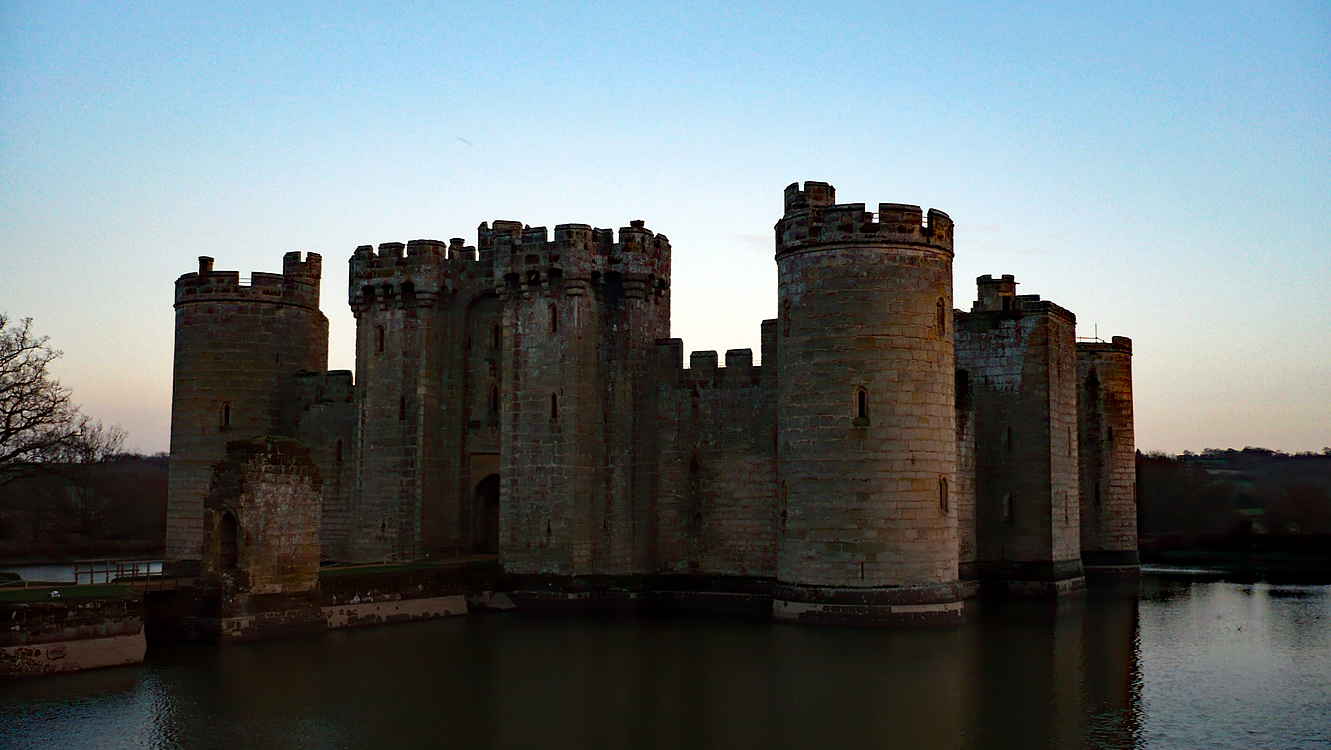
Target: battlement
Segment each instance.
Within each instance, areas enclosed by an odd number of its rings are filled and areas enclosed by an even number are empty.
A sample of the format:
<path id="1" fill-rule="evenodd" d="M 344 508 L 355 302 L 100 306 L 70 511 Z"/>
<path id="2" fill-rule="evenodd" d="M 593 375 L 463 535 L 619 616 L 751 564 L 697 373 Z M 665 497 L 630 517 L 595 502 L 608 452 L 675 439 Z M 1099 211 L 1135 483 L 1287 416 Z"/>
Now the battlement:
<path id="1" fill-rule="evenodd" d="M 1115 353 L 1131 355 L 1132 351 L 1132 342 L 1130 338 L 1121 336 L 1114 336 L 1109 342 L 1099 341 L 1079 341 L 1076 345 L 1078 353 Z"/>
<path id="2" fill-rule="evenodd" d="M 457 290 L 467 280 L 489 280 L 492 264 L 478 259 L 475 247 L 467 246 L 462 238 L 453 238 L 447 243 L 431 239 L 416 239 L 405 244 L 398 242 L 381 243 L 376 251 L 373 246 L 363 245 L 356 248 L 350 260 L 349 305 L 357 313 L 379 306 L 398 306 L 410 303 L 418 307 L 431 307 L 441 294 L 447 295 Z"/>
<path id="3" fill-rule="evenodd" d="M 978 296 L 972 307 L 972 312 L 986 312 L 1006 310 L 1012 309 L 1016 295 L 1016 288 L 1017 284 L 1013 275 L 1004 275 L 998 280 L 989 275 L 977 277 Z"/>
<path id="4" fill-rule="evenodd" d="M 299 397 L 303 410 L 309 410 L 312 406 L 327 403 L 352 403 L 354 399 L 354 376 L 351 370 L 332 370 L 324 372 L 301 372 L 294 376 L 297 380 Z"/>
<path id="5" fill-rule="evenodd" d="M 725 354 L 724 366 L 719 366 L 718 352 L 711 350 L 694 351 L 690 353 L 688 367 L 684 367 L 683 340 L 673 338 L 657 340 L 657 365 L 662 382 L 681 389 L 750 387 L 761 385 L 762 366 L 754 366 L 752 349 L 728 349 Z"/>
<path id="6" fill-rule="evenodd" d="M 628 299 L 641 299 L 664 296 L 669 287 L 670 245 L 667 237 L 647 229 L 643 221 L 635 220 L 618 230 L 618 242 L 613 231 L 582 224 L 556 225 L 552 241 L 547 227 L 530 227 L 517 222 L 499 220 L 490 225 L 482 223 L 478 229 L 478 245 L 481 255 L 493 257 L 495 280 L 503 294 L 521 294 L 537 292 L 572 295 L 607 294 Z"/>
<path id="7" fill-rule="evenodd" d="M 953 222 L 945 212 L 931 209 L 925 214 L 919 206 L 905 204 L 879 203 L 877 213 L 867 211 L 864 203 L 835 204 L 835 188 L 825 182 L 806 182 L 802 191 L 797 182 L 787 187 L 785 193 L 785 214 L 776 225 L 777 257 L 841 244 L 878 246 L 911 245 L 930 248 L 953 254 Z"/>
<path id="8" fill-rule="evenodd" d="M 238 271 L 214 271 L 214 258 L 200 255 L 198 271 L 182 275 L 176 282 L 175 305 L 205 302 L 260 302 L 300 307 L 315 310 L 319 309 L 321 266 L 321 255 L 309 252 L 302 261 L 300 252 L 294 250 L 283 257 L 283 273 L 253 272 L 246 284 Z"/>

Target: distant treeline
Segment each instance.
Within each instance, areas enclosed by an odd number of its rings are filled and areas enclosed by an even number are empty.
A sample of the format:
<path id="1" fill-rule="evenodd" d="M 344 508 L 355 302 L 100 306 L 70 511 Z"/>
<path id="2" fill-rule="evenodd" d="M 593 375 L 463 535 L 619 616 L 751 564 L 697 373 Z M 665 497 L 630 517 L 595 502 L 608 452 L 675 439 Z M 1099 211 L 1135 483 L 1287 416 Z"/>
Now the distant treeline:
<path id="1" fill-rule="evenodd" d="M 95 463 L 35 465 L 23 476 L 0 487 L 0 559 L 42 559 L 68 557 L 105 557 L 160 553 L 164 546 L 169 456 L 163 453 L 154 455 L 119 454 Z"/>
<path id="2" fill-rule="evenodd" d="M 1143 549 L 1202 548 L 1304 552 L 1331 551 L 1323 548 L 1331 541 L 1331 447 L 1319 453 L 1289 454 L 1250 446 L 1241 450 L 1208 450 L 1174 456 L 1156 452 L 1137 454 L 1139 529 Z"/>

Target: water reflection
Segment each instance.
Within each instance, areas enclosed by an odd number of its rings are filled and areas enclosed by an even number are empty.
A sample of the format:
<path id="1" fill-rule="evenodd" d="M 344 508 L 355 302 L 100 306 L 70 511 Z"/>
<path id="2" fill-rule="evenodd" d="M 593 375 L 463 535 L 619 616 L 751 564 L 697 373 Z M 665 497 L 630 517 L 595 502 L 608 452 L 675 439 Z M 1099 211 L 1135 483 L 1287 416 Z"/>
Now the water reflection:
<path id="1" fill-rule="evenodd" d="M 1287 746 L 1331 737 L 1325 726 L 1331 669 L 1326 587 L 1301 587 L 1304 596 L 1286 596 L 1288 589 L 1147 580 L 1142 596 L 1096 597 L 1059 605 L 1023 603 L 972 607 L 970 624 L 954 632 L 803 628 L 760 621 L 678 618 L 636 619 L 544 617 L 497 614 L 223 648 L 155 647 L 143 667 L 12 683 L 0 687 L 0 745 L 7 747 L 670 747 L 827 747 L 1000 748 L 1243 746 L 1251 718 L 1304 712 L 1261 736 Z"/>

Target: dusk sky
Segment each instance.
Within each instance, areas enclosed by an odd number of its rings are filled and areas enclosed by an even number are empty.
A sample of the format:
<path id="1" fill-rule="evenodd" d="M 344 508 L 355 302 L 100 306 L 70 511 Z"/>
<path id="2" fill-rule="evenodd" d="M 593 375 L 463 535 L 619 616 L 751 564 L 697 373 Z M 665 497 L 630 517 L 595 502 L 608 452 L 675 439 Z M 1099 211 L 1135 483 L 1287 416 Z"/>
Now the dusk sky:
<path id="1" fill-rule="evenodd" d="M 773 231 L 787 183 L 811 179 L 833 183 L 840 202 L 919 204 L 945 211 L 956 221 L 955 307 L 969 310 L 979 274 L 1015 274 L 1023 294 L 1039 294 L 1075 312 L 1080 336 L 1133 338 L 1138 448 L 1173 452 L 1252 445 L 1295 452 L 1331 446 L 1331 6 L 1324 2 L 981 5 L 790 3 L 719 9 L 709 4 L 245 4 L 4 2 L 0 2 L 0 312 L 25 318 L 65 353 L 54 370 L 87 414 L 128 429 L 131 450 L 163 452 L 169 445 L 174 281 L 209 254 L 219 269 L 280 272 L 283 252 L 314 251 L 324 255 L 323 309 L 331 321 L 330 369 L 352 369 L 354 320 L 346 305 L 347 259 L 358 244 L 461 237 L 474 245 L 479 222 L 511 218 L 534 226 L 576 222 L 618 228 L 639 217 L 673 243 L 673 332 L 690 350 L 758 348 L 760 321 L 777 315 Z"/>

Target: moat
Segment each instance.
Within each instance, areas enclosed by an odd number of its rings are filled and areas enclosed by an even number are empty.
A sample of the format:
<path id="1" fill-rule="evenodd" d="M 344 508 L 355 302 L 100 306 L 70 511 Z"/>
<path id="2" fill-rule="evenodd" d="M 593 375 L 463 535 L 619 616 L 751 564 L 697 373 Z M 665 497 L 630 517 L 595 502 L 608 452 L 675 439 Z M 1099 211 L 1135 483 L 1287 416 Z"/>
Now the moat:
<path id="1" fill-rule="evenodd" d="M 1146 574 L 1137 597 L 1098 594 L 1063 604 L 971 602 L 968 624 L 954 631 L 802 628 L 759 620 L 682 617 L 578 617 L 495 613 L 222 647 L 153 646 L 144 665 L 0 684 L 0 745 L 7 747 L 515 747 L 1104 747 L 1324 747 L 1331 738 L 1331 585 L 1287 585 L 1196 580 Z"/>

